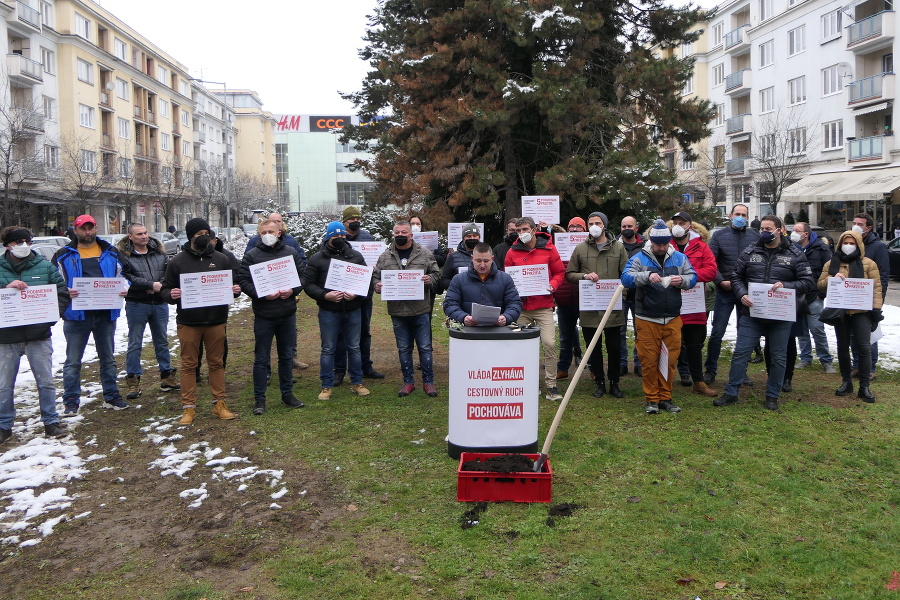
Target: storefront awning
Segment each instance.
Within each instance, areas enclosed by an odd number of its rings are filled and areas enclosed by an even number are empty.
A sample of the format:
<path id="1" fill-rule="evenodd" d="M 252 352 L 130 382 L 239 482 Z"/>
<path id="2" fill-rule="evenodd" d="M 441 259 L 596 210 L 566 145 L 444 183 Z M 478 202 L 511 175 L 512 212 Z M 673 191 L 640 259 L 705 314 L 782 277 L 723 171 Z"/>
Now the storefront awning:
<path id="1" fill-rule="evenodd" d="M 900 166 L 876 170 L 846 171 L 808 175 L 785 189 L 781 198 L 788 202 L 817 202 L 882 200 L 885 195 L 900 187 Z"/>

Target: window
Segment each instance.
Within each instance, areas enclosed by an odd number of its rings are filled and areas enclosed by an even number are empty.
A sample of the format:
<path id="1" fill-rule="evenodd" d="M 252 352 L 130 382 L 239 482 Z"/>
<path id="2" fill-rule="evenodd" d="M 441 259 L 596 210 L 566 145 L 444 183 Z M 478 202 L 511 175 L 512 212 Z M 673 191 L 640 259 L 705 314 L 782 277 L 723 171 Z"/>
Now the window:
<path id="1" fill-rule="evenodd" d="M 168 73 L 166 68 L 162 66 L 157 66 L 157 80 L 160 82 L 165 84 L 167 79 Z"/>
<path id="2" fill-rule="evenodd" d="M 774 111 L 774 87 L 770 87 L 760 90 L 760 112 L 763 113 Z"/>
<path id="3" fill-rule="evenodd" d="M 823 124 L 824 149 L 826 150 L 843 149 L 843 123 L 841 119 Z"/>
<path id="4" fill-rule="evenodd" d="M 90 63 L 79 58 L 77 61 L 77 76 L 79 80 L 90 84 L 94 84 L 94 75 L 93 64 Z"/>
<path id="5" fill-rule="evenodd" d="M 788 81 L 789 91 L 789 101 L 791 105 L 806 102 L 805 76 L 802 76 Z"/>
<path id="6" fill-rule="evenodd" d="M 712 67 L 713 78 L 713 85 L 716 86 L 720 85 L 724 83 L 724 63 L 716 65 Z"/>
<path id="7" fill-rule="evenodd" d="M 760 21 L 765 21 L 773 16 L 773 0 L 759 0 L 759 7 Z"/>
<path id="8" fill-rule="evenodd" d="M 52 50 L 42 47 L 40 49 L 41 62 L 43 67 L 44 74 L 53 74 L 55 71 L 55 54 Z"/>
<path id="9" fill-rule="evenodd" d="M 54 119 L 56 111 L 55 108 L 55 100 L 51 97 L 43 96 L 43 114 L 45 119 L 52 120 Z"/>
<path id="10" fill-rule="evenodd" d="M 713 166 L 716 168 L 722 168 L 725 163 L 725 145 L 718 145 L 713 147 Z"/>
<path id="11" fill-rule="evenodd" d="M 893 73 L 893 54 L 889 53 L 882 56 L 882 73 Z"/>
<path id="12" fill-rule="evenodd" d="M 691 94 L 694 90 L 694 78 L 692 73 L 685 83 L 682 92 L 683 95 Z"/>
<path id="13" fill-rule="evenodd" d="M 715 126 L 720 126 L 724 124 L 725 118 L 725 104 L 717 104 L 716 107 L 716 111 L 713 124 Z"/>
<path id="14" fill-rule="evenodd" d="M 131 178 L 133 173 L 132 168 L 132 163 L 130 159 L 126 158 L 118 158 L 119 176 L 122 178 Z"/>
<path id="15" fill-rule="evenodd" d="M 686 171 L 693 170 L 695 166 L 695 162 L 694 158 L 687 153 L 682 153 L 682 160 L 681 169 Z"/>
<path id="16" fill-rule="evenodd" d="M 801 52 L 805 51 L 805 26 L 801 26 L 788 32 L 788 55 L 792 56 Z"/>
<path id="17" fill-rule="evenodd" d="M 767 134 L 759 137 L 760 155 L 766 160 L 775 156 L 775 134 Z"/>
<path id="18" fill-rule="evenodd" d="M 841 23 L 842 11 L 838 9 L 822 16 L 822 41 L 828 41 L 832 39 L 838 38 L 842 36 Z"/>
<path id="19" fill-rule="evenodd" d="M 184 141 L 182 141 L 182 155 L 190 155 L 191 153 L 191 146 L 190 142 Z"/>
<path id="20" fill-rule="evenodd" d="M 797 155 L 804 154 L 806 149 L 806 128 L 797 128 L 789 131 L 788 134 L 790 150 L 790 155 Z"/>
<path id="21" fill-rule="evenodd" d="M 180 80 L 180 93 L 185 96 L 189 96 L 190 94 L 188 82 L 184 80 Z"/>
<path id="22" fill-rule="evenodd" d="M 77 13 L 75 13 L 75 34 L 87 40 L 91 40 L 91 21 Z"/>
<path id="23" fill-rule="evenodd" d="M 760 67 L 764 67 L 774 63 L 774 40 L 770 40 L 759 45 L 759 49 Z"/>
<path id="24" fill-rule="evenodd" d="M 169 117 L 169 104 L 167 101 L 160 99 L 158 105 L 159 114 L 164 117 Z"/>
<path id="25" fill-rule="evenodd" d="M 129 139 L 130 137 L 131 125 L 129 120 L 119 117 L 118 118 L 118 137 L 124 139 Z"/>
<path id="26" fill-rule="evenodd" d="M 170 150 L 170 142 L 171 136 L 167 133 L 161 133 L 160 137 L 161 141 L 161 149 L 166 151 Z"/>
<path id="27" fill-rule="evenodd" d="M 835 65 L 822 70 L 822 79 L 823 85 L 822 90 L 823 96 L 826 96 L 842 92 L 842 83 L 843 77 L 838 71 L 838 66 Z"/>
<path id="28" fill-rule="evenodd" d="M 114 55 L 118 58 L 123 61 L 127 61 L 127 44 L 123 41 L 118 38 L 114 38 Z"/>
<path id="29" fill-rule="evenodd" d="M 81 150 L 81 172 L 95 173 L 97 169 L 96 152 L 85 150 Z"/>
<path id="30" fill-rule="evenodd" d="M 694 54 L 694 46 L 693 42 L 686 42 L 681 45 L 681 52 L 682 58 L 686 58 Z"/>
<path id="31" fill-rule="evenodd" d="M 192 187 L 194 179 L 193 176 L 193 172 L 189 171 L 185 171 L 183 175 L 183 185 L 186 187 Z"/>
<path id="32" fill-rule="evenodd" d="M 171 184 L 172 176 L 172 168 L 164 165 L 161 169 L 162 180 L 162 184 L 167 185 Z"/>
<path id="33" fill-rule="evenodd" d="M 51 3 L 44 1 L 40 2 L 41 17 L 43 25 L 53 27 L 53 7 Z"/>
<path id="34" fill-rule="evenodd" d="M 60 151 L 59 147 L 48 145 L 44 145 L 44 158 L 46 166 L 52 168 L 58 168 L 60 164 Z"/>
<path id="35" fill-rule="evenodd" d="M 724 24 L 720 22 L 713 26 L 712 29 L 713 47 L 719 46 L 723 44 Z"/>
<path id="36" fill-rule="evenodd" d="M 129 98 L 129 85 L 127 81 L 117 78 L 116 81 L 116 93 L 117 97 L 128 102 Z"/>
<path id="37" fill-rule="evenodd" d="M 95 108 L 82 104 L 79 104 L 79 121 L 81 126 L 92 128 L 95 128 Z"/>
<path id="38" fill-rule="evenodd" d="M 185 126 L 189 126 L 190 124 L 190 113 L 182 108 L 181 113 L 181 124 Z"/>

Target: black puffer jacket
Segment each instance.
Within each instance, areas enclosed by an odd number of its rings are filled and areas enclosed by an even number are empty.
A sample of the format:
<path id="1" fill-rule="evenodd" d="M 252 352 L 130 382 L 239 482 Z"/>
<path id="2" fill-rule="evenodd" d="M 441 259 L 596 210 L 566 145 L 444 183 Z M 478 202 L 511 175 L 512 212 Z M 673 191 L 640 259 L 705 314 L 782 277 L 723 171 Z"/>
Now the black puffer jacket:
<path id="1" fill-rule="evenodd" d="M 459 242 L 456 250 L 448 255 L 442 269 L 439 293 L 446 291 L 449 287 L 451 280 L 458 274 L 461 267 L 467 268 L 472 265 L 472 251 L 466 248 L 464 239 Z"/>
<path id="2" fill-rule="evenodd" d="M 813 277 L 809 262 L 802 250 L 782 236 L 781 242 L 774 252 L 769 252 L 761 240 L 744 250 L 736 262 L 731 280 L 735 298 L 739 299 L 748 294 L 750 283 L 773 284 L 780 281 L 787 289 L 796 290 L 799 315 L 808 312 L 806 308 L 806 295 L 816 288 L 816 281 Z M 741 314 L 749 316 L 749 308 L 738 302 Z"/>
<path id="3" fill-rule="evenodd" d="M 299 277 L 303 270 L 303 262 L 295 249 L 278 240 L 274 246 L 270 246 L 260 243 L 245 253 L 238 271 L 237 281 L 243 292 L 251 298 L 254 315 L 266 319 L 277 319 L 296 313 L 296 296 L 302 292 L 302 286 L 292 288 L 292 295 L 286 299 L 278 298 L 270 300 L 258 297 L 250 269 L 254 265 L 290 256 L 293 257 L 294 267 L 297 271 Z"/>
<path id="4" fill-rule="evenodd" d="M 166 303 L 159 293 L 148 293 L 148 289 L 152 291 L 154 282 L 161 282 L 168 263 L 168 257 L 165 253 L 163 245 L 156 238 L 150 237 L 147 246 L 148 250 L 146 254 L 135 253 L 133 243 L 128 237 L 124 237 L 117 245 L 120 255 L 126 257 L 130 263 L 133 271 L 133 276 L 130 287 L 126 296 L 126 300 L 150 304 L 161 304 Z"/>
<path id="5" fill-rule="evenodd" d="M 882 242 L 880 238 L 874 231 L 870 231 L 863 239 L 865 246 L 865 257 L 874 261 L 878 267 L 882 286 L 882 298 L 885 298 L 890 280 L 890 255 L 886 245 Z"/>
<path id="6" fill-rule="evenodd" d="M 350 312 L 360 307 L 369 296 L 357 296 L 351 300 L 342 300 L 338 302 L 333 302 L 325 299 L 325 295 L 331 290 L 324 288 L 332 258 L 338 260 L 365 266 L 365 261 L 361 253 L 354 250 L 348 243 L 341 250 L 336 250 L 326 242 L 323 242 L 319 251 L 310 257 L 301 276 L 302 287 L 310 297 L 314 299 L 320 308 L 326 310 L 334 312 Z"/>
<path id="7" fill-rule="evenodd" d="M 805 248 L 801 247 L 810 265 L 814 277 L 817 282 L 825 264 L 829 262 L 832 256 L 832 251 L 821 237 L 818 237 L 814 232 L 810 232 L 810 236 L 817 236 Z M 824 294 L 820 294 L 818 290 L 814 291 L 819 298 L 824 298 Z M 815 300 L 814 296 L 811 300 Z"/>
<path id="8" fill-rule="evenodd" d="M 759 240 L 759 233 L 751 228 L 736 229 L 730 225 L 722 229 L 714 232 L 709 242 L 709 246 L 716 260 L 719 273 L 713 282 L 718 286 L 724 280 L 730 280 L 737 260 L 741 255 L 742 251 Z"/>

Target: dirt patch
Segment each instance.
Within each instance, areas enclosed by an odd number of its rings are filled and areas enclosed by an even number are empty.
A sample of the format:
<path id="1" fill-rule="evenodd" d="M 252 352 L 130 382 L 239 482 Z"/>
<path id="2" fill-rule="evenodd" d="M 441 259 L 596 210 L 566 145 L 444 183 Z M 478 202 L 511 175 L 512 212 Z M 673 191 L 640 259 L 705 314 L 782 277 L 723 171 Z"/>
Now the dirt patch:
<path id="1" fill-rule="evenodd" d="M 520 454 L 507 454 L 490 457 L 482 461 L 478 460 L 468 461 L 462 464 L 461 469 L 463 471 L 509 473 L 532 472 L 534 468 L 534 461 Z"/>

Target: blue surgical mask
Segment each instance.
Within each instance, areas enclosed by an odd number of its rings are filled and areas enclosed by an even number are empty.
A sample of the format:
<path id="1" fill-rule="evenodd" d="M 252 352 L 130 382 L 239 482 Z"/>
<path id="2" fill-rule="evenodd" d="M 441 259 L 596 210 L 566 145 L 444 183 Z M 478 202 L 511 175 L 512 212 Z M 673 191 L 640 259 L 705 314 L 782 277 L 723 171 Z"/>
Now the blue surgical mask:
<path id="1" fill-rule="evenodd" d="M 748 225 L 747 219 L 742 216 L 737 216 L 732 219 L 732 226 L 739 229 L 744 228 Z"/>

